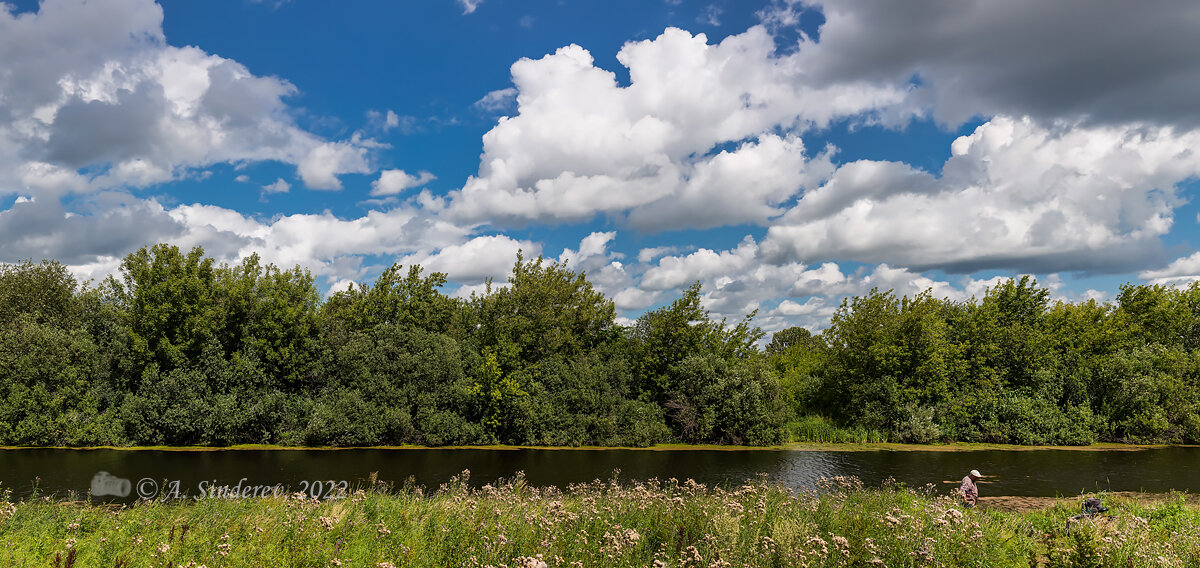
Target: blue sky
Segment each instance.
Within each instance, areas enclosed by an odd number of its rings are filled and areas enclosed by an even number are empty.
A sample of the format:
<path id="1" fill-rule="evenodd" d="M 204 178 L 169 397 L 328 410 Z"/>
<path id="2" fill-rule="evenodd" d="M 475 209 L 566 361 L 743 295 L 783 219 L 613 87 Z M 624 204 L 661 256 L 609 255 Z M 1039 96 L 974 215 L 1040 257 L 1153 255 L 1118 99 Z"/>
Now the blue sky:
<path id="1" fill-rule="evenodd" d="M 1000 278 L 1033 273 L 1062 300 L 1111 299 L 1126 281 L 1183 285 L 1200 277 L 1195 193 L 1200 187 L 1200 6 L 1182 0 L 1142 3 L 837 0 L 469 0 L 381 2 L 126 0 L 21 0 L 0 11 L 0 262 L 54 257 L 84 279 L 103 279 L 133 249 L 158 242 L 204 247 L 209 255 L 229 264 L 255 251 L 270 263 L 308 268 L 325 292 L 372 280 L 393 261 L 447 272 L 453 294 L 468 295 L 490 277 L 502 282 L 518 251 L 570 262 L 613 299 L 626 319 L 676 298 L 682 288 L 699 280 L 713 313 L 734 318 L 757 309 L 757 323 L 769 331 L 793 325 L 821 328 L 842 298 L 878 287 L 959 299 L 979 296 Z"/>

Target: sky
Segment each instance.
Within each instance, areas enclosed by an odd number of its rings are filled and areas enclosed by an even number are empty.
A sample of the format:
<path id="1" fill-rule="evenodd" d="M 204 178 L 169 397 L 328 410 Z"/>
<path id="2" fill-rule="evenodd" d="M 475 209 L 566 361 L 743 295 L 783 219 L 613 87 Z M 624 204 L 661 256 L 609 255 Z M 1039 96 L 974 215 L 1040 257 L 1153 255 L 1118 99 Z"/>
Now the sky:
<path id="1" fill-rule="evenodd" d="M 422 0 L 418 1 L 218 0 L 22 0 L 0 4 L 0 262 L 53 258 L 93 284 L 118 270 L 121 258 L 143 246 L 166 242 L 232 264 L 253 253 L 278 266 L 307 268 L 325 294 L 373 280 L 393 262 L 448 274 L 446 292 L 463 298 L 507 277 L 518 253 L 567 263 L 615 301 L 622 323 L 670 302 L 696 281 L 712 314 L 737 320 L 749 312 L 766 332 L 797 325 L 820 330 L 844 298 L 877 289 L 961 300 L 980 297 L 1001 279 L 1031 273 L 1061 301 L 1112 300 L 1124 283 L 1184 285 L 1200 278 L 1200 38 L 1200 4 L 1190 0 L 1123 2 L 1016 0 Z"/>

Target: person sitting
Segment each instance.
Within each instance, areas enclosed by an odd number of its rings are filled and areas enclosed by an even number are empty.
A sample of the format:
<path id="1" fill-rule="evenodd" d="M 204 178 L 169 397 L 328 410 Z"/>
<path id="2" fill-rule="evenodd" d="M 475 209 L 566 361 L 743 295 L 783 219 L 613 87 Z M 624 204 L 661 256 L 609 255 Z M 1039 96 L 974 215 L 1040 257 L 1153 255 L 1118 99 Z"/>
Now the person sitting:
<path id="1" fill-rule="evenodd" d="M 965 506 L 969 508 L 976 505 L 978 497 L 978 490 L 976 481 L 982 477 L 978 470 L 971 470 L 967 476 L 963 478 L 960 488 L 963 496 Z"/>

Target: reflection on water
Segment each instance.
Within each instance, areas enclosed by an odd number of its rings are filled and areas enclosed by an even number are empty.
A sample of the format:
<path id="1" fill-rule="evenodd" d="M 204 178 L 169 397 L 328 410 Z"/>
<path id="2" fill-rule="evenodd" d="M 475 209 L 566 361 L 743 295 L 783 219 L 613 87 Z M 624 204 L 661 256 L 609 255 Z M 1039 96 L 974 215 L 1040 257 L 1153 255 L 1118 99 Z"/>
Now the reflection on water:
<path id="1" fill-rule="evenodd" d="M 1200 491 L 1200 447 L 1183 447 L 1134 451 L 1006 450 L 970 451 L 862 451 L 840 452 L 778 450 L 497 450 L 487 449 L 154 451 L 150 450 L 0 450 L 0 487 L 12 489 L 18 498 L 30 494 L 36 478 L 41 492 L 62 495 L 71 490 L 85 495 L 98 471 L 108 472 L 114 478 L 131 480 L 134 487 L 141 478 L 150 478 L 156 487 L 176 480 L 180 489 L 195 496 L 203 485 L 285 485 L 294 490 L 317 481 L 345 481 L 352 487 L 377 471 L 379 479 L 400 484 L 410 477 L 418 484 L 433 488 L 467 468 L 471 471 L 471 482 L 480 486 L 523 471 L 530 484 L 540 486 L 607 480 L 618 470 L 620 479 L 689 478 L 708 484 L 736 485 L 759 474 L 797 489 L 814 489 L 821 477 L 857 475 L 869 487 L 890 478 L 914 488 L 932 483 L 941 491 L 949 491 L 972 468 L 986 474 L 980 491 L 985 495 L 1057 496 L 1097 490 Z"/>

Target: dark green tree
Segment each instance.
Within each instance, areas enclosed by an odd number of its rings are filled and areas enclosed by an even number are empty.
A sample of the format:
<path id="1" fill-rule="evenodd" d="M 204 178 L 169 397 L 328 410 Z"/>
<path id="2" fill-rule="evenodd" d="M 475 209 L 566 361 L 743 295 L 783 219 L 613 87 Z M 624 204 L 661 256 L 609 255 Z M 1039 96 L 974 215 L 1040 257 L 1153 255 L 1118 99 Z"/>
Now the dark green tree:
<path id="1" fill-rule="evenodd" d="M 584 274 L 571 271 L 565 263 L 546 262 L 540 257 L 527 261 L 519 254 L 506 287 L 492 288 L 490 281 L 484 294 L 472 299 L 473 342 L 482 351 L 495 354 L 498 363 L 503 371 L 510 372 L 552 357 L 570 360 L 616 338 L 615 311 L 614 303 L 593 287 Z"/>
<path id="2" fill-rule="evenodd" d="M 823 410 L 844 423 L 893 432 L 898 438 L 927 443 L 941 436 L 940 424 L 935 422 L 933 409 L 947 400 L 951 391 L 952 380 L 958 373 L 958 354 L 948 338 L 948 330 L 943 314 L 944 302 L 934 299 L 927 290 L 913 298 L 899 298 L 891 291 L 881 292 L 874 288 L 868 295 L 846 299 L 832 317 L 831 325 L 823 334 L 827 348 L 826 364 L 821 373 L 823 378 L 818 397 Z"/>
<path id="3" fill-rule="evenodd" d="M 393 264 L 371 285 L 351 285 L 348 290 L 332 294 L 323 307 L 323 311 L 330 324 L 344 332 L 361 331 L 381 325 L 393 325 L 458 336 L 461 332 L 460 301 L 441 294 L 440 289 L 446 282 L 446 274 L 435 272 L 423 277 L 423 268 L 411 265 L 405 274 L 401 265 Z"/>
<path id="4" fill-rule="evenodd" d="M 216 337 L 223 347 L 225 357 L 246 359 L 261 367 L 266 380 L 262 383 L 242 386 L 246 390 L 265 388 L 279 388 L 295 390 L 311 383 L 314 361 L 318 355 L 320 294 L 310 273 L 298 266 L 284 272 L 270 263 L 263 267 L 257 254 L 252 254 L 236 266 L 222 266 L 214 271 L 212 296 L 219 332 Z"/>
<path id="5" fill-rule="evenodd" d="M 756 343 L 763 335 L 763 331 L 749 324 L 756 314 L 752 313 L 731 328 L 725 319 L 718 321 L 709 318 L 710 312 L 701 304 L 701 285 L 697 282 L 685 290 L 681 297 L 668 306 L 647 312 L 636 321 L 629 333 L 639 391 L 648 400 L 665 403 L 672 389 L 669 372 L 672 367 L 691 355 L 710 354 L 727 361 L 759 354 Z"/>
<path id="6" fill-rule="evenodd" d="M 185 254 L 173 245 L 159 244 L 149 248 L 144 247 L 126 257 L 120 265 L 121 279 L 111 278 L 106 282 L 109 292 L 121 306 L 129 334 L 132 368 L 124 370 L 128 373 L 138 373 L 146 365 L 154 364 L 163 372 L 183 367 L 196 360 L 209 342 L 216 340 L 216 333 L 219 328 L 219 316 L 213 301 L 214 268 L 212 259 L 205 257 L 202 248 L 196 247 Z"/>
<path id="7" fill-rule="evenodd" d="M 61 328 L 71 328 L 78 322 L 79 306 L 76 297 L 79 287 L 77 282 L 64 265 L 56 261 L 44 260 L 38 264 L 28 259 L 15 264 L 0 264 L 0 326 L 21 316 L 29 316 L 34 323 L 55 325 Z"/>

